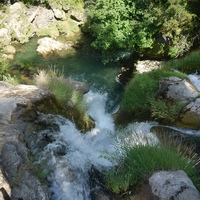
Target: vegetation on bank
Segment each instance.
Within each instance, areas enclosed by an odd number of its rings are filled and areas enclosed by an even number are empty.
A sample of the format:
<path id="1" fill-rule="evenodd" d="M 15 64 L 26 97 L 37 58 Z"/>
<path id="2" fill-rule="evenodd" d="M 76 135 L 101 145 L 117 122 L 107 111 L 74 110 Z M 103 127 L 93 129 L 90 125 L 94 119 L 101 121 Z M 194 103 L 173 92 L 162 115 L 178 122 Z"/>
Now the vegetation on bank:
<path id="1" fill-rule="evenodd" d="M 121 103 L 121 109 L 129 112 L 133 112 L 135 115 L 135 117 L 141 118 L 145 116 L 148 116 L 164 123 L 173 123 L 177 118 L 180 111 L 184 105 L 178 102 L 173 102 L 169 105 L 165 100 L 160 100 L 155 96 L 159 88 L 159 80 L 166 77 L 175 76 L 182 78 L 186 78 L 187 80 L 187 75 L 177 72 L 166 70 L 158 69 L 160 70 L 153 70 L 153 71 L 140 74 L 135 74 L 133 78 L 127 85 L 124 92 Z"/>
<path id="2" fill-rule="evenodd" d="M 193 44 L 194 38 L 197 33 L 193 31 L 197 26 L 198 20 L 196 17 L 197 12 L 192 13 L 191 7 L 187 0 L 174 0 L 176 1 L 168 0 L 164 1 L 158 0 L 154 1 L 150 0 L 146 1 L 136 0 L 132 1 L 128 0 L 116 0 L 112 1 L 102 0 L 97 0 L 88 10 L 88 20 L 84 30 L 88 31 L 94 38 L 93 46 L 102 52 L 105 61 L 116 60 L 124 56 L 124 52 L 139 52 L 148 49 L 149 52 L 152 48 L 156 48 L 157 54 L 167 53 L 172 58 L 181 56 L 190 49 Z"/>
<path id="3" fill-rule="evenodd" d="M 200 191 L 200 179 L 197 168 L 195 167 L 199 161 L 193 152 L 192 147 L 186 146 L 178 141 L 173 141 L 164 139 L 160 144 L 148 144 L 144 145 L 140 144 L 136 145 L 131 145 L 131 143 L 125 140 L 123 143 L 122 151 L 116 153 L 116 157 L 111 158 L 108 154 L 108 159 L 112 159 L 111 161 L 118 163 L 116 167 L 104 171 L 106 185 L 107 189 L 113 193 L 121 196 L 130 194 L 128 192 L 134 193 L 139 185 L 146 183 L 148 179 L 155 171 L 168 170 L 181 170 L 185 171 L 188 176 L 193 182 L 196 188 Z M 132 135 L 132 132 L 128 133 Z M 140 137 L 140 135 L 137 136 Z"/>
<path id="4" fill-rule="evenodd" d="M 47 71 L 49 72 L 44 71 L 40 71 L 34 78 L 35 82 L 39 87 L 49 89 L 55 97 L 58 103 L 63 107 L 72 107 L 76 109 L 79 113 L 79 114 L 82 118 L 86 113 L 87 109 L 86 108 L 86 104 L 83 99 L 83 93 L 82 93 L 71 86 L 70 81 L 65 78 L 63 74 L 53 69 L 51 69 Z"/>
<path id="5" fill-rule="evenodd" d="M 177 59 L 172 59 L 164 63 L 164 68 L 168 69 L 177 70 L 183 73 L 190 74 L 196 73 L 200 74 L 200 50 L 196 50 L 186 55 L 185 57 Z"/>

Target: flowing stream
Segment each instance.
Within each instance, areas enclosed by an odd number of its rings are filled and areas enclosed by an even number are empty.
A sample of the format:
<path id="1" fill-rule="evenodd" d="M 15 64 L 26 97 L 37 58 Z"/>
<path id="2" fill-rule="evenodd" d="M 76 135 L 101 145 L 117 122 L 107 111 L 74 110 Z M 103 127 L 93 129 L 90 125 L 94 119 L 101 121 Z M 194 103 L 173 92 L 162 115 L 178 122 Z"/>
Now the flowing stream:
<path id="1" fill-rule="evenodd" d="M 52 193 L 52 200 L 90 200 L 90 186 L 88 172 L 93 165 L 95 168 L 100 169 L 103 167 L 108 167 L 114 164 L 102 156 L 105 151 L 111 155 L 116 153 L 116 148 L 120 143 L 122 139 L 137 143 L 145 143 L 145 135 L 149 135 L 148 138 L 151 138 L 151 142 L 156 142 L 156 138 L 149 132 L 150 128 L 154 123 L 139 123 L 128 127 L 133 130 L 133 134 L 124 136 L 123 139 L 121 133 L 115 134 L 115 126 L 113 122 L 112 115 L 106 112 L 106 105 L 107 95 L 101 93 L 90 91 L 85 97 L 89 107 L 88 112 L 95 119 L 96 127 L 89 132 L 85 134 L 80 133 L 75 127 L 73 123 L 67 120 L 66 119 L 64 124 L 60 125 L 60 133 L 55 142 L 47 146 L 46 151 L 51 154 L 51 165 L 53 165 L 54 171 L 49 178 L 52 183 L 50 190 Z M 55 150 L 61 144 L 67 147 L 66 154 L 61 156 L 56 156 Z"/>
<path id="2" fill-rule="evenodd" d="M 51 200 L 91 200 L 91 193 L 90 182 L 88 173 L 92 166 L 98 169 L 114 166 L 114 163 L 104 157 L 105 153 L 112 155 L 120 152 L 122 141 L 127 141 L 131 144 L 135 144 L 148 142 L 157 143 L 158 141 L 156 137 L 150 132 L 150 128 L 158 123 L 152 122 L 145 122 L 130 124 L 126 129 L 132 131 L 126 131 L 132 134 L 121 134 L 119 130 L 116 130 L 112 115 L 117 110 L 123 89 L 121 85 L 114 80 L 119 71 L 119 66 L 115 65 L 109 66 L 104 66 L 97 59 L 86 56 L 73 51 L 68 52 L 64 57 L 58 57 L 45 60 L 36 54 L 32 55 L 32 52 L 36 52 L 36 46 L 34 41 L 31 42 L 20 51 L 20 49 L 16 57 L 16 62 L 23 59 L 31 60 L 37 65 L 53 66 L 62 71 L 67 76 L 79 81 L 83 81 L 88 83 L 91 89 L 84 97 L 88 107 L 88 113 L 95 121 L 95 128 L 84 134 L 79 131 L 72 122 L 60 116 L 58 118 L 57 122 L 60 128 L 60 132 L 54 136 L 56 141 L 47 145 L 44 152 L 42 153 L 43 157 L 48 157 L 49 163 L 53 170 L 48 178 L 50 182 Z M 191 75 L 190 78 L 191 82 L 200 90 L 200 77 L 196 75 Z M 62 153 L 58 153 L 58 149 L 64 149 Z M 186 132 L 191 133 L 191 131 L 183 129 Z M 199 130 L 195 133 L 200 135 Z M 25 51 L 27 55 L 24 55 Z"/>

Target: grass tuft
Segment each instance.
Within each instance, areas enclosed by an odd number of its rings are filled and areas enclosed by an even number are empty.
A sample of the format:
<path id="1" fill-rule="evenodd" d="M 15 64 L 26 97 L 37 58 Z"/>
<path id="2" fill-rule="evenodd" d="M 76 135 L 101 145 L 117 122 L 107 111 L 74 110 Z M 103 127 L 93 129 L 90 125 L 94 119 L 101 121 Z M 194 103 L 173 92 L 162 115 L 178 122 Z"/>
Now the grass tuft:
<path id="1" fill-rule="evenodd" d="M 200 190 L 200 179 L 198 176 L 198 172 L 195 166 L 199 161 L 197 158 L 196 154 L 193 153 L 192 148 L 185 146 L 181 143 L 176 141 L 163 140 L 162 143 L 154 145 L 143 145 L 141 144 L 133 146 L 128 145 L 128 143 L 124 143 L 125 145 L 123 149 L 125 153 L 117 153 L 118 155 L 116 157 L 118 165 L 108 170 L 104 171 L 106 183 L 107 188 L 113 193 L 120 195 L 126 193 L 145 181 L 156 171 L 163 170 L 181 170 L 185 171 L 188 176 L 193 182 L 197 189 Z M 114 158 L 112 155 L 112 159 Z"/>

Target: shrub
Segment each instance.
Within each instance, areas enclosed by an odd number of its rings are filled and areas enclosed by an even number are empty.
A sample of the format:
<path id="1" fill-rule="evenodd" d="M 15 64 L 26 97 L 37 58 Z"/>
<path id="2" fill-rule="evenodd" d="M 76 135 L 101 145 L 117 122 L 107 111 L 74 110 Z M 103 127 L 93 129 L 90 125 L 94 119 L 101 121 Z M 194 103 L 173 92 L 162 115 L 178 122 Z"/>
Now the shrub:
<path id="1" fill-rule="evenodd" d="M 182 78 L 186 78 L 188 77 L 184 74 L 176 72 L 163 70 L 155 70 L 150 72 L 139 74 L 135 74 L 134 78 L 129 82 L 125 89 L 124 95 L 123 95 L 121 103 L 121 109 L 130 112 L 134 112 L 137 116 L 141 116 L 146 113 L 152 114 L 151 113 L 153 108 L 154 113 L 153 115 L 155 117 L 162 118 L 162 116 L 158 117 L 160 116 L 156 114 L 155 100 L 156 102 L 156 93 L 159 87 L 159 81 L 160 79 L 165 77 L 176 76 Z M 162 102 L 157 102 L 160 103 Z"/>

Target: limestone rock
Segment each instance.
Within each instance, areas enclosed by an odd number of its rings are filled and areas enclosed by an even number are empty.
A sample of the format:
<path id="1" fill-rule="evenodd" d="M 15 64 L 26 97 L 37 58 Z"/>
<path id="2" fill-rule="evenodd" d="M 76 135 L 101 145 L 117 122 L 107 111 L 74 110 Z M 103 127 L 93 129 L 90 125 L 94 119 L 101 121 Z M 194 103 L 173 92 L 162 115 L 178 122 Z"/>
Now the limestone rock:
<path id="1" fill-rule="evenodd" d="M 59 51 L 70 48 L 69 45 L 63 43 L 55 40 L 51 38 L 47 37 L 43 38 L 42 38 L 38 40 L 39 47 L 38 45 L 37 52 L 38 52 L 42 55 L 44 56 L 55 51 Z"/>
<path id="2" fill-rule="evenodd" d="M 149 72 L 156 69 L 160 69 L 162 66 L 162 61 L 150 60 L 140 60 L 142 61 L 138 61 L 135 66 L 136 68 L 136 70 L 138 73 Z"/>
<path id="3" fill-rule="evenodd" d="M 0 123 L 8 124 L 12 123 L 12 115 L 15 110 L 20 105 L 26 107 L 28 107 L 31 103 L 39 101 L 43 98 L 44 98 L 51 95 L 50 94 L 48 90 L 41 89 L 36 86 L 32 85 L 16 85 L 16 86 L 0 81 L 0 91 L 1 89 L 0 98 Z"/>
<path id="4" fill-rule="evenodd" d="M 56 19 L 58 19 L 65 20 L 66 18 L 65 12 L 62 10 L 55 8 L 53 8 L 53 11 Z"/>
<path id="5" fill-rule="evenodd" d="M 180 170 L 178 171 L 165 171 L 157 172 L 152 175 L 149 180 L 149 183 L 152 189 L 152 191 L 159 199 L 160 200 L 172 200 L 170 199 L 177 200 L 199 200 L 200 198 L 200 194 L 195 187 L 184 171 Z"/>
<path id="6" fill-rule="evenodd" d="M 2 149 L 2 159 L 3 169 L 7 176 L 8 181 L 11 186 L 12 190 L 11 199 L 13 200 L 24 199 L 28 200 L 37 199 L 45 200 L 49 199 L 49 195 L 46 189 L 43 188 L 40 183 L 29 171 L 29 169 L 27 161 L 27 152 L 26 148 L 23 143 L 19 142 L 14 142 L 16 143 L 11 142 L 13 143 L 6 143 Z"/>
<path id="7" fill-rule="evenodd" d="M 180 119 L 177 123 L 176 125 L 179 126 L 183 126 L 189 128 L 195 129 L 199 129 L 200 127 L 200 98 L 197 98 L 195 99 L 187 105 L 186 106 L 182 111 L 180 115 Z"/>
<path id="8" fill-rule="evenodd" d="M 0 31 L 0 42 L 1 46 L 5 46 L 9 44 L 10 44 L 11 40 L 11 36 L 9 30 L 10 29 L 5 28 L 1 28 Z"/>
<path id="9" fill-rule="evenodd" d="M 161 98 L 167 99 L 170 100 L 177 100 L 186 103 L 192 100 L 197 97 L 200 93 L 199 92 L 190 82 L 185 79 L 181 79 L 177 77 L 168 77 L 160 80 L 159 85 L 159 89 L 157 93 L 157 95 Z"/>
<path id="10" fill-rule="evenodd" d="M 34 28 L 34 31 L 38 32 L 38 29 L 48 27 L 55 19 L 53 11 L 45 8 L 43 7 L 30 7 L 27 11 L 27 13 L 28 21 L 33 24 Z"/>
<path id="11" fill-rule="evenodd" d="M 26 14 L 27 10 L 23 3 L 19 3 L 17 2 L 15 3 L 9 7 L 9 13 L 4 16 L 2 20 L 4 23 L 4 28 L 8 29 L 8 31 L 13 38 L 21 43 L 23 43 L 28 42 L 29 38 L 30 38 L 33 36 L 34 32 L 33 25 L 30 23 L 29 22 Z"/>

